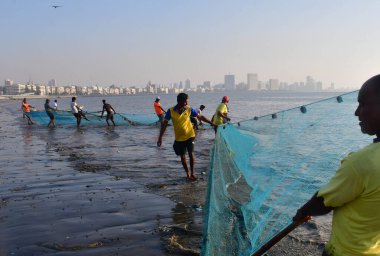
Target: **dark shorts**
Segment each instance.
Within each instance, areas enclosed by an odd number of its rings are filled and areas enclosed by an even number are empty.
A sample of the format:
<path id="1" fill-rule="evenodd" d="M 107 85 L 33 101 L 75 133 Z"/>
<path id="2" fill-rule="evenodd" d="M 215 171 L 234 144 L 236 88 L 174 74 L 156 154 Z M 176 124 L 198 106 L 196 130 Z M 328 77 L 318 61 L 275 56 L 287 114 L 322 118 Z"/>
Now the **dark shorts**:
<path id="1" fill-rule="evenodd" d="M 176 154 L 176 155 L 180 156 L 185 154 L 186 152 L 186 151 L 190 153 L 194 151 L 194 137 L 191 138 L 185 141 L 174 141 L 173 148 Z"/>
<path id="2" fill-rule="evenodd" d="M 50 112 L 46 112 L 50 119 L 54 119 L 54 115 Z"/>
<path id="3" fill-rule="evenodd" d="M 157 114 L 158 119 L 159 117 L 159 122 L 162 123 L 164 119 L 164 114 L 159 114 L 161 115 Z"/>
<path id="4" fill-rule="evenodd" d="M 112 120 L 112 122 L 114 118 L 114 114 L 112 113 L 108 114 L 107 113 L 106 120 Z"/>
<path id="5" fill-rule="evenodd" d="M 81 114 L 79 113 L 73 113 L 73 114 L 76 118 L 80 118 L 81 116 Z"/>

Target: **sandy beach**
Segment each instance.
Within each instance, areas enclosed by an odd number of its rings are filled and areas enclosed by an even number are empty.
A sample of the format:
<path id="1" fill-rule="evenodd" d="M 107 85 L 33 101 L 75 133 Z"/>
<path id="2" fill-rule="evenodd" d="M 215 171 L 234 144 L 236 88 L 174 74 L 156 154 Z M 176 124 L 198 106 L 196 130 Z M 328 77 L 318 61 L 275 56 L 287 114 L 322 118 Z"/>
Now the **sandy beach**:
<path id="1" fill-rule="evenodd" d="M 196 142 L 196 168 L 198 176 L 198 182 L 186 182 L 180 162 L 172 151 L 172 130 L 168 130 L 163 142 L 163 147 L 158 149 L 155 145 L 158 127 L 93 127 L 84 125 L 79 129 L 59 126 L 52 130 L 37 125 L 29 126 L 22 119 L 18 110 L 19 101 L 8 101 L 0 104 L 1 118 L 0 134 L 3 145 L 0 150 L 1 167 L 0 236 L 0 255 L 199 255 L 201 250 L 204 210 L 210 150 L 214 135 L 212 129 L 199 131 Z M 267 255 L 320 255 L 325 241 L 327 240 L 325 226 L 319 226 L 318 220 L 297 229 L 271 250 Z"/>

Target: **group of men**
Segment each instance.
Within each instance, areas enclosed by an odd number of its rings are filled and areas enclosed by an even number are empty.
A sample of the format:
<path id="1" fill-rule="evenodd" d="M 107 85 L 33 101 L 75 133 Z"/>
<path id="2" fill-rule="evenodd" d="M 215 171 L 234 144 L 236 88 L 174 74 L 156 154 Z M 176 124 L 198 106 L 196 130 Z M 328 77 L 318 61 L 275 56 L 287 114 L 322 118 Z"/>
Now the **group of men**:
<path id="1" fill-rule="evenodd" d="M 82 109 L 83 107 L 79 106 L 76 101 L 77 97 L 72 97 L 72 100 L 70 106 L 72 113 L 76 119 L 77 123 L 77 127 L 79 127 L 81 122 L 82 118 L 89 120 L 86 116 Z M 55 99 L 53 108 L 50 104 L 50 99 L 46 99 L 44 106 L 45 111 L 48 116 L 50 120 L 48 127 L 55 127 L 55 117 L 54 112 L 58 110 L 58 103 Z M 109 104 L 103 98 L 103 107 L 102 111 L 100 118 L 104 118 L 103 117 L 105 111 L 107 113 L 106 118 L 107 125 L 110 126 L 109 119 L 115 127 L 114 116 L 116 112 L 113 107 Z M 26 98 L 24 98 L 22 104 L 23 117 L 28 119 L 28 125 L 34 124 L 30 116 L 30 111 L 33 107 L 28 103 Z"/>

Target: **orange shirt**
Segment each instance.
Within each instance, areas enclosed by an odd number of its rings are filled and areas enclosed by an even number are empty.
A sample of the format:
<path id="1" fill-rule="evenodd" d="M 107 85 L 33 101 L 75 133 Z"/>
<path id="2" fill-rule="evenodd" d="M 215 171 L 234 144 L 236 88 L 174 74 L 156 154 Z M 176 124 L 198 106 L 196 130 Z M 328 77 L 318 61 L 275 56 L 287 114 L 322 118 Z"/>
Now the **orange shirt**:
<path id="1" fill-rule="evenodd" d="M 159 102 L 154 102 L 154 108 L 157 115 L 160 115 L 164 113 L 164 112 L 161 108 L 161 106 Z"/>
<path id="2" fill-rule="evenodd" d="M 28 103 L 24 103 L 23 101 L 22 106 L 23 112 L 28 112 L 26 113 L 30 112 L 30 104 Z"/>

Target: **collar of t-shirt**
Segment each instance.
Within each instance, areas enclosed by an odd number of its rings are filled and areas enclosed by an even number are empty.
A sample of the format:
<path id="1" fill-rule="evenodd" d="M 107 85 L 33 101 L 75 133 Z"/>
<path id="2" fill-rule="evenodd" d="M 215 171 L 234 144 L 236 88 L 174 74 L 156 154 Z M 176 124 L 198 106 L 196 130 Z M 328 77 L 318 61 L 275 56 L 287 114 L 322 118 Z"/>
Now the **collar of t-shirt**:
<path id="1" fill-rule="evenodd" d="M 376 143 L 380 142 L 380 138 L 378 137 L 377 137 L 373 139 L 373 142 Z"/>
<path id="2" fill-rule="evenodd" d="M 188 106 L 184 106 L 182 109 L 182 111 L 179 111 L 178 106 L 179 105 L 175 105 L 173 108 L 173 110 L 180 114 L 181 114 L 185 111 L 187 110 Z"/>

